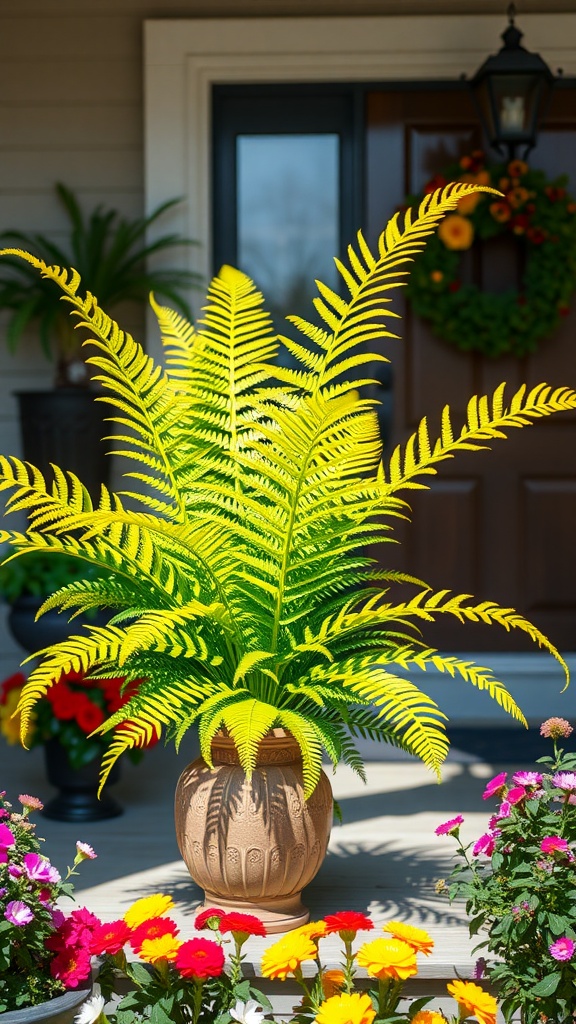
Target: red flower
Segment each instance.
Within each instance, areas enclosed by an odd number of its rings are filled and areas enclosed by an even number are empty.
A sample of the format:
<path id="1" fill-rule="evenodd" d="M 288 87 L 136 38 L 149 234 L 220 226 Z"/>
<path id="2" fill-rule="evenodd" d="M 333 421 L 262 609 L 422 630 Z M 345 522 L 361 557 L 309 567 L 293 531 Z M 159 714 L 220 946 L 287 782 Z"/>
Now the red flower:
<path id="1" fill-rule="evenodd" d="M 216 919 L 220 920 L 221 918 L 225 916 L 225 912 L 218 908 L 208 908 L 198 913 L 195 919 L 194 925 L 196 929 L 201 930 L 207 927 L 211 927 L 209 922 Z"/>
<path id="2" fill-rule="evenodd" d="M 545 192 L 551 202 L 559 201 L 565 198 L 566 194 L 566 190 L 563 188 L 550 185 L 545 187 Z"/>
<path id="3" fill-rule="evenodd" d="M 266 929 L 262 921 L 257 917 L 253 915 L 235 912 L 231 912 L 223 915 L 220 919 L 219 929 L 222 934 L 229 932 L 247 938 L 250 936 L 266 936 Z"/>
<path id="4" fill-rule="evenodd" d="M 529 240 L 535 245 L 539 245 L 543 243 L 547 238 L 547 234 L 542 228 L 536 227 L 529 227 L 526 233 Z"/>
<path id="5" fill-rule="evenodd" d="M 119 952 L 128 940 L 130 936 L 130 927 L 121 919 L 112 922 L 100 925 L 93 930 L 90 946 L 90 952 L 94 955 L 100 955 L 104 953 L 114 954 Z"/>
<path id="6" fill-rule="evenodd" d="M 565 317 L 569 315 L 570 311 L 570 306 L 565 304 L 563 304 L 558 306 L 558 312 L 561 316 Z"/>
<path id="7" fill-rule="evenodd" d="M 17 672 L 8 677 L 2 684 L 0 692 L 0 704 L 4 705 L 8 694 L 11 690 L 23 687 L 26 681 L 24 674 L 20 672 Z"/>
<path id="8" fill-rule="evenodd" d="M 74 718 L 78 696 L 63 682 L 58 682 L 51 687 L 47 692 L 46 696 L 52 707 L 53 712 L 57 719 L 62 720 L 70 720 Z"/>
<path id="9" fill-rule="evenodd" d="M 512 230 L 515 234 L 524 234 L 526 230 L 529 225 L 529 219 L 528 215 L 524 214 L 518 214 L 514 216 L 511 222 Z"/>
<path id="10" fill-rule="evenodd" d="M 425 185 L 424 190 L 424 194 L 429 194 L 435 191 L 440 188 L 443 188 L 447 185 L 448 181 L 443 175 L 436 175 Z"/>
<path id="11" fill-rule="evenodd" d="M 87 698 L 85 699 L 76 710 L 75 718 L 78 725 L 87 735 L 101 725 L 105 718 L 101 708 Z"/>
<path id="12" fill-rule="evenodd" d="M 328 915 L 324 919 L 326 926 L 326 935 L 339 932 L 341 939 L 351 941 L 359 930 L 372 930 L 374 927 L 373 921 L 363 913 L 354 911 L 343 911 Z"/>
<path id="13" fill-rule="evenodd" d="M 70 989 L 77 988 L 79 984 L 89 977 L 91 970 L 90 952 L 84 948 L 72 945 L 66 947 L 54 957 L 50 964 L 50 971 L 52 976 L 61 981 L 65 988 Z"/>
<path id="14" fill-rule="evenodd" d="M 221 946 L 214 941 L 202 938 L 193 938 L 182 944 L 176 957 L 175 964 L 183 977 L 203 980 L 209 977 L 219 977 L 222 973 L 224 966 L 224 952 Z"/>
<path id="15" fill-rule="evenodd" d="M 449 290 L 451 293 L 455 293 L 460 290 L 461 286 L 461 282 L 458 280 L 456 280 L 449 283 Z"/>
<path id="16" fill-rule="evenodd" d="M 158 917 L 147 920 L 132 931 L 130 938 L 130 943 L 135 952 L 140 952 L 144 941 L 161 937 L 168 934 L 174 936 L 178 935 L 179 929 L 176 923 L 172 920 Z"/>
<path id="17" fill-rule="evenodd" d="M 89 950 L 94 931 L 103 924 L 98 918 L 85 908 L 81 908 L 71 912 L 54 934 L 48 937 L 45 941 L 46 948 L 60 952 L 71 946 L 78 946 Z"/>

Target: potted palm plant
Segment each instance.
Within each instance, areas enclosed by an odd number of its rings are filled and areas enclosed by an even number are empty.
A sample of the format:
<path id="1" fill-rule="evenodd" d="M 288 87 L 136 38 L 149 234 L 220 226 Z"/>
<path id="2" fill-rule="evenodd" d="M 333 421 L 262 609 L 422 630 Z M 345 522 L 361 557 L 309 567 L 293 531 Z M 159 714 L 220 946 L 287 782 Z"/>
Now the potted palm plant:
<path id="1" fill-rule="evenodd" d="M 398 667 L 416 673 L 432 666 L 482 688 L 511 715 L 524 722 L 522 711 L 492 672 L 432 649 L 420 638 L 419 625 L 444 615 L 519 629 L 567 665 L 538 628 L 513 611 L 403 579 L 417 591 L 398 604 L 388 588 L 403 578 L 377 568 L 371 551 L 390 540 L 395 519 L 410 512 L 401 494 L 424 483 L 439 463 L 463 450 L 476 450 L 541 416 L 576 407 L 576 394 L 567 387 L 520 388 L 506 403 L 502 384 L 492 396 L 470 399 L 466 424 L 456 433 L 445 408 L 440 437 L 431 441 L 426 423 L 384 463 L 374 403 L 362 397 L 362 367 L 385 358 L 373 351 L 379 339 L 390 335 L 388 290 L 403 282 L 408 264 L 443 217 L 478 186 L 458 183 L 425 198 L 418 211 L 395 216 L 372 254 L 361 233 L 347 265 L 337 261 L 347 298 L 319 283 L 315 306 L 324 327 L 291 317 L 303 341 L 275 337 L 260 294 L 245 274 L 225 266 L 212 283 L 198 331 L 173 311 L 153 303 L 167 352 L 164 371 L 102 311 L 93 295 L 79 295 L 80 277 L 23 252 L 7 250 L 58 284 L 97 351 L 89 359 L 120 423 L 119 457 L 136 461 L 125 474 L 146 485 L 146 493 L 103 494 L 96 506 L 73 474 L 59 472 L 50 492 L 39 472 L 14 458 L 0 457 L 0 488 L 13 492 L 7 505 L 28 511 L 28 530 L 0 532 L 19 558 L 32 551 L 64 552 L 107 571 L 105 576 L 60 587 L 42 606 L 76 613 L 107 606 L 113 613 L 107 627 L 90 627 L 42 652 L 19 701 L 24 735 L 35 704 L 62 673 L 73 667 L 97 676 L 120 674 L 139 685 L 128 703 L 96 730 L 103 733 L 120 726 L 103 762 L 103 779 L 123 751 L 141 745 L 159 728 L 179 746 L 188 729 L 197 725 L 202 757 L 183 772 L 176 796 L 177 835 L 190 870 L 219 908 L 235 902 L 258 911 L 273 932 L 306 919 L 299 892 L 318 868 L 327 845 L 332 811 L 329 783 L 321 768 L 322 752 L 364 774 L 354 737 L 365 736 L 400 745 L 438 772 L 448 750 L 444 713 L 412 680 L 397 676 Z M 299 363 L 292 369 L 274 363 L 280 341 Z"/>
<path id="2" fill-rule="evenodd" d="M 7 311 L 6 341 L 9 349 L 15 351 L 28 328 L 36 327 L 43 354 L 54 362 L 55 389 L 17 392 L 24 457 L 49 473 L 49 464 L 54 462 L 77 473 L 82 472 L 84 481 L 94 495 L 98 492 L 100 481 L 108 479 L 106 452 L 102 439 L 102 410 L 86 391 L 91 381 L 82 350 L 82 331 L 76 329 L 60 291 L 53 282 L 19 259 L 7 256 L 0 269 L 0 310 Z M 179 246 L 193 244 L 190 240 L 173 233 L 163 234 L 153 243 L 147 241 L 147 233 L 178 200 L 174 199 L 161 204 L 150 215 L 127 220 L 116 211 L 99 205 L 88 216 L 84 213 L 74 192 L 62 183 L 56 183 L 56 193 L 69 221 L 68 243 L 61 246 L 44 234 L 12 230 L 0 233 L 0 244 L 23 247 L 48 263 L 76 267 L 85 288 L 98 296 L 107 310 L 124 301 L 146 302 L 151 291 L 165 298 L 188 318 L 190 311 L 182 293 L 197 282 L 196 275 L 183 269 L 147 267 L 147 260 L 156 254 L 176 251 Z M 91 451 L 91 458 L 86 460 L 86 451 Z"/>

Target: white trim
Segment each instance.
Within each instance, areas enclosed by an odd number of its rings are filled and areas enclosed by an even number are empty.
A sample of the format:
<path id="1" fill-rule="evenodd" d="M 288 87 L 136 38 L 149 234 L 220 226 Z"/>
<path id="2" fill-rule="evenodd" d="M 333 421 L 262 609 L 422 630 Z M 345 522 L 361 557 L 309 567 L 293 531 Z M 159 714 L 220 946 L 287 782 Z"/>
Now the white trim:
<path id="1" fill-rule="evenodd" d="M 284 18 L 153 20 L 145 21 L 145 187 L 147 211 L 168 197 L 180 194 L 187 202 L 174 213 L 170 226 L 198 240 L 200 245 L 189 253 L 191 263 L 207 280 L 210 267 L 210 96 L 213 83 L 294 81 L 371 81 L 458 78 L 463 71 L 471 75 L 490 52 L 496 52 L 505 21 L 501 15 L 452 16 Z M 576 14 L 522 15 L 521 24 L 527 49 L 537 49 L 554 69 L 562 67 L 566 75 L 576 75 Z"/>

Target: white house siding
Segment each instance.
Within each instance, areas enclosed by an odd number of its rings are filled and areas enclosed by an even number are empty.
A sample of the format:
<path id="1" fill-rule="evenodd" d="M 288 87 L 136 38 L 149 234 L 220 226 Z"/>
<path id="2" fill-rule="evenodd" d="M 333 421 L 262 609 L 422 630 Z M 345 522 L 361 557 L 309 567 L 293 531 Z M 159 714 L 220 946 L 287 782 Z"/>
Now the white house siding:
<path id="1" fill-rule="evenodd" d="M 436 3 L 425 0 L 200 0 L 183 3 L 146 3 L 138 0 L 41 0 L 2 0 L 0 15 L 0 231 L 12 228 L 44 232 L 57 239 L 62 237 L 66 222 L 52 188 L 58 179 L 76 190 L 86 210 L 100 202 L 130 217 L 144 210 L 143 163 L 143 114 L 142 25 L 145 19 L 170 18 L 309 15 L 335 15 L 492 13 L 504 16 L 502 0 L 446 0 Z M 13 391 L 50 386 L 52 370 L 42 357 L 34 335 L 27 337 L 16 355 L 11 357 L 0 343 L 0 453 L 20 453 Z M 4 616 L 0 610 L 0 680 L 16 668 L 22 653 L 5 631 Z M 574 12 L 576 0 L 524 0 L 521 13 Z M 138 337 L 143 337 L 143 318 L 123 324 Z"/>

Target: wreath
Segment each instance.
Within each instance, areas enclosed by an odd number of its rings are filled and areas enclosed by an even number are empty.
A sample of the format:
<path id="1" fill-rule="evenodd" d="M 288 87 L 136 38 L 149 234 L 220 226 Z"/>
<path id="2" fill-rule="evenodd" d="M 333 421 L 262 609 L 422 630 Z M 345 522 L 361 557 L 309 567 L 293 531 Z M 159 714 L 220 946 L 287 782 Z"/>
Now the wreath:
<path id="1" fill-rule="evenodd" d="M 422 195 L 408 197 L 407 206 L 418 206 L 424 196 L 455 180 L 491 186 L 503 193 L 502 197 L 481 192 L 462 198 L 455 213 L 446 216 L 420 256 L 416 258 L 407 286 L 407 295 L 415 312 L 429 323 L 436 336 L 464 351 L 477 351 L 490 356 L 509 354 L 522 356 L 535 350 L 539 341 L 553 333 L 570 308 L 569 304 L 576 285 L 576 203 L 568 193 L 566 175 L 549 181 L 545 173 L 515 159 L 507 163 L 489 164 L 481 151 L 474 151 L 429 181 Z M 524 269 L 520 288 L 498 294 L 487 292 L 463 279 L 462 253 L 471 248 L 476 240 L 487 241 L 505 234 L 513 234 L 521 248 L 519 258 Z"/>

